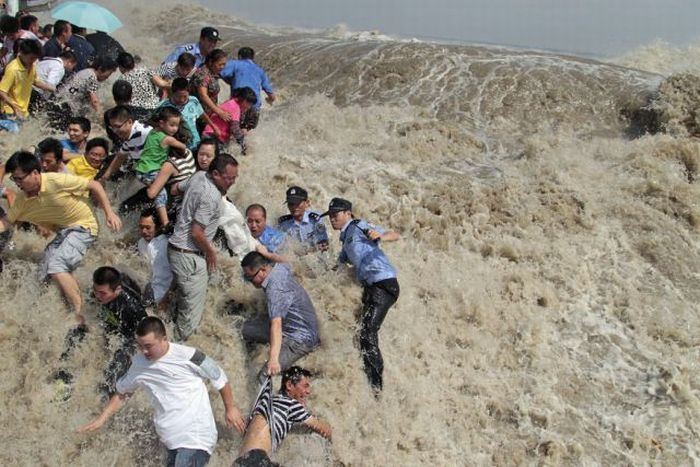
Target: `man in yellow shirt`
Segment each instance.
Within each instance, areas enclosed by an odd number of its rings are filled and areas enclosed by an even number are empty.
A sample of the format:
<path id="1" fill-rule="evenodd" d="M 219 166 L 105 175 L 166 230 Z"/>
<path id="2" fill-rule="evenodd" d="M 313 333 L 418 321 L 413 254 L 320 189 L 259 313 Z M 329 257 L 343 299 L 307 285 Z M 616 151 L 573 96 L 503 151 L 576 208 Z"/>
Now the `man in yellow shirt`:
<path id="1" fill-rule="evenodd" d="M 89 180 L 93 180 L 101 168 L 109 152 L 109 142 L 104 138 L 92 138 L 87 142 L 85 150 L 85 155 L 72 159 L 67 165 L 67 170 L 71 173 Z"/>
<path id="2" fill-rule="evenodd" d="M 84 320 L 81 312 L 82 302 L 79 286 L 72 273 L 76 269 L 89 247 L 96 239 L 98 231 L 98 224 L 89 204 L 89 199 L 83 195 L 88 190 L 104 212 L 107 224 L 113 231 L 121 230 L 121 219 L 113 212 L 102 184 L 69 174 L 47 173 L 40 173 L 40 163 L 34 155 L 25 151 L 20 151 L 13 154 L 6 164 L 6 170 L 21 191 L 17 196 L 8 213 L 0 212 L 0 231 L 10 231 L 13 223 L 28 222 L 39 226 L 56 234 L 54 238 L 46 248 L 42 264 L 43 276 L 52 278 L 58 285 L 73 309 L 78 323 L 82 324 Z"/>
<path id="3" fill-rule="evenodd" d="M 7 65 L 2 79 L 0 83 L 0 114 L 13 114 L 18 117 L 27 117 L 30 99 L 33 85 L 40 89 L 52 92 L 56 89 L 37 78 L 35 63 L 42 55 L 42 48 L 40 42 L 35 40 L 22 40 L 19 45 L 18 56 Z"/>

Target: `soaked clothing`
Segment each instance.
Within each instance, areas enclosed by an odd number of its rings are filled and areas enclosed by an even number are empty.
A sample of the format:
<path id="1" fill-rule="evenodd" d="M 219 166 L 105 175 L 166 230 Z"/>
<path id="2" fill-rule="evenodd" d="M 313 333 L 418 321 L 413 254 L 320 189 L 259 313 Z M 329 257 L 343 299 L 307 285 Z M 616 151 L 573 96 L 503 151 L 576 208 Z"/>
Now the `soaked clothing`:
<path id="1" fill-rule="evenodd" d="M 274 94 L 273 89 L 267 76 L 263 69 L 252 60 L 248 59 L 238 59 L 234 60 L 228 60 L 221 72 L 221 78 L 230 85 L 231 90 L 238 88 L 249 87 L 255 92 L 257 99 L 254 109 L 259 110 L 262 104 L 261 93 L 261 88 L 268 94 Z"/>
<path id="2" fill-rule="evenodd" d="M 260 243 L 264 245 L 268 250 L 268 251 L 273 253 L 278 250 L 284 241 L 285 237 L 284 233 L 268 225 L 267 225 L 261 235 L 257 239 Z"/>
<path id="3" fill-rule="evenodd" d="M 261 449 L 253 449 L 243 454 L 236 459 L 235 460 L 233 465 L 240 467 L 279 467 L 280 464 L 271 461 L 271 460 L 265 451 Z"/>
<path id="4" fill-rule="evenodd" d="M 94 68 L 86 68 L 74 74 L 57 89 L 56 96 L 57 100 L 67 104 L 74 116 L 84 116 L 91 112 L 90 94 L 98 92 L 99 84 Z"/>
<path id="5" fill-rule="evenodd" d="M 160 100 L 158 96 L 158 87 L 152 82 L 153 72 L 147 68 L 138 67 L 121 75 L 121 79 L 130 83 L 132 87 L 132 96 L 130 104 L 139 107 L 147 109 L 155 109 L 158 105 Z"/>
<path id="6" fill-rule="evenodd" d="M 380 248 L 377 242 L 370 239 L 365 232 L 373 230 L 383 234 L 385 230 L 361 220 L 349 220 L 341 230 L 340 239 L 342 246 L 342 251 L 338 259 L 340 263 L 350 262 L 354 266 L 357 279 L 365 286 L 382 280 L 396 277 L 396 272 L 386 256 Z"/>
<path id="7" fill-rule="evenodd" d="M 292 427 L 297 424 L 307 422 L 312 416 L 301 403 L 284 394 L 272 395 L 271 378 L 267 378 L 264 389 L 260 392 L 253 411 L 253 415 L 262 415 L 265 419 L 271 428 L 272 442 L 272 447 L 273 451 L 277 449 Z"/>
<path id="8" fill-rule="evenodd" d="M 323 220 L 318 212 L 311 210 L 306 210 L 301 222 L 297 223 L 291 215 L 286 215 L 279 218 L 278 223 L 278 229 L 285 233 L 288 237 L 306 245 L 315 247 L 318 243 L 328 243 L 328 237 Z"/>
<path id="9" fill-rule="evenodd" d="M 208 67 L 204 66 L 196 70 L 190 81 L 190 94 L 195 97 L 197 97 L 201 102 L 201 97 L 199 93 L 199 87 L 205 87 L 208 95 L 214 104 L 218 104 L 218 96 L 220 92 L 220 86 L 218 77 L 211 72 Z"/>

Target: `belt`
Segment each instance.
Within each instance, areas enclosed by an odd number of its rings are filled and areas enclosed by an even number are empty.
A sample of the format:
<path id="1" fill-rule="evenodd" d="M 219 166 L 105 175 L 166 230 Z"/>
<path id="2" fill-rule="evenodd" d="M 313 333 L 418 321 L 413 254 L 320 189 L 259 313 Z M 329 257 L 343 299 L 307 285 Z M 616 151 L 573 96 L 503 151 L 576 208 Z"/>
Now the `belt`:
<path id="1" fill-rule="evenodd" d="M 181 252 L 181 253 L 198 255 L 199 256 L 204 257 L 204 253 L 197 251 L 181 248 L 180 248 L 169 243 L 168 248 L 174 251 Z"/>

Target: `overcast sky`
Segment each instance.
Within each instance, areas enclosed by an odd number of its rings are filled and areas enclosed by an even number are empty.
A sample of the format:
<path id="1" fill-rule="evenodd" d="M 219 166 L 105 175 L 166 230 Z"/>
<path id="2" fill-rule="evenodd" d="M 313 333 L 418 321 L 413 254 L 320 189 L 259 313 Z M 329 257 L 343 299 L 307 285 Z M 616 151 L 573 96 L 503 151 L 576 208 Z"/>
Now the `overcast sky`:
<path id="1" fill-rule="evenodd" d="M 385 34 L 407 37 L 430 38 L 541 48 L 596 55 L 616 55 L 660 39 L 679 45 L 686 45 L 700 38 L 700 0 L 342 0 L 200 0 L 204 5 L 260 23 L 291 25 L 309 28 L 326 28 L 342 23 L 356 31 L 377 30 Z"/>

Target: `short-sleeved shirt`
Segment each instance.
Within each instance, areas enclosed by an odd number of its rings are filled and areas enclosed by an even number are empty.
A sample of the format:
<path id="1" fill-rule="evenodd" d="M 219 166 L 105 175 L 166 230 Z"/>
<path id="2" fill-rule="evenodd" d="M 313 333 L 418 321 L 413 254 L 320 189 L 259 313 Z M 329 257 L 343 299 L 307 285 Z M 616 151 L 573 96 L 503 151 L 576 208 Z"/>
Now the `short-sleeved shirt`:
<path id="1" fill-rule="evenodd" d="M 221 211 L 222 195 L 207 173 L 200 170 L 187 180 L 179 184 L 179 189 L 185 193 L 179 214 L 176 221 L 173 234 L 170 239 L 170 244 L 176 247 L 193 251 L 200 251 L 199 247 L 193 242 L 191 230 L 192 224 L 196 222 L 203 227 L 206 238 L 211 242 L 217 230 Z"/>
<path id="2" fill-rule="evenodd" d="M 32 65 L 28 70 L 18 58 L 14 58 L 6 67 L 0 85 L 0 90 L 6 93 L 9 97 L 20 109 L 23 117 L 28 114 L 29 104 L 31 96 L 32 86 L 37 79 L 36 66 Z M 0 100 L 0 113 L 5 113 L 10 114 L 14 113 L 14 109 Z"/>
<path id="3" fill-rule="evenodd" d="M 195 68 L 199 67 L 203 65 L 206 57 L 202 55 L 199 46 L 199 42 L 192 43 L 183 45 L 177 47 L 164 59 L 163 64 L 173 63 L 176 62 L 180 55 L 184 53 L 188 53 L 192 54 L 195 58 Z"/>
<path id="4" fill-rule="evenodd" d="M 342 228 L 340 238 L 342 250 L 338 260 L 342 263 L 349 261 L 354 267 L 357 278 L 363 285 L 368 286 L 380 281 L 396 277 L 396 271 L 376 241 L 371 240 L 365 233 L 373 229 L 381 234 L 385 232 L 382 228 L 370 224 L 363 220 L 350 220 Z"/>
<path id="5" fill-rule="evenodd" d="M 277 449 L 292 427 L 297 424 L 307 422 L 312 416 L 302 404 L 296 400 L 284 394 L 279 394 L 272 397 L 271 379 L 268 378 L 264 389 L 259 395 L 254 408 L 253 414 L 263 416 L 271 428 L 272 438 L 272 446 L 273 450 Z M 270 401 L 272 401 L 272 408 L 270 408 Z M 273 419 L 271 423 L 270 418 Z"/>
<path id="6" fill-rule="evenodd" d="M 69 152 L 77 154 L 81 154 L 82 152 L 77 144 L 73 143 L 69 138 L 64 138 L 60 140 L 60 142 L 64 150 L 66 150 Z"/>
<path id="7" fill-rule="evenodd" d="M 177 109 L 181 112 L 182 118 L 190 131 L 192 135 L 192 139 L 188 147 L 192 149 L 196 148 L 200 142 L 200 136 L 197 130 L 196 121 L 204 112 L 204 110 L 197 98 L 190 95 L 188 100 L 184 105 L 180 106 L 175 105 L 170 99 L 163 100 L 158 106 L 158 108 L 168 106 L 173 107 Z"/>
<path id="8" fill-rule="evenodd" d="M 218 435 L 209 397 L 204 380 L 208 379 L 217 391 L 222 389 L 228 381 L 225 373 L 213 360 L 209 359 L 200 351 L 194 348 L 171 342 L 165 355 L 155 361 L 147 360 L 141 352 L 132 357 L 132 363 L 126 375 L 117 381 L 116 389 L 119 394 L 132 393 L 140 387 L 147 391 L 154 411 L 153 419 L 156 430 L 162 443 L 169 449 L 187 448 L 204 450 L 211 454 L 216 443 Z"/>
<path id="9" fill-rule="evenodd" d="M 220 92 L 220 86 L 218 78 L 205 66 L 197 69 L 190 80 L 190 93 L 194 96 L 201 100 L 201 96 L 199 94 L 199 87 L 206 87 L 207 93 L 211 100 L 216 104 L 218 103 L 218 96 Z"/>
<path id="10" fill-rule="evenodd" d="M 42 173 L 40 192 L 35 196 L 29 197 L 23 192 L 18 193 L 14 205 L 8 210 L 8 218 L 11 223 L 22 222 L 27 222 L 45 227 L 53 231 L 72 226 L 80 226 L 91 231 L 92 236 L 98 234 L 98 223 L 91 209 L 89 199 L 83 195 L 88 191 L 88 180 L 71 174 L 61 173 Z"/>
<path id="11" fill-rule="evenodd" d="M 161 64 L 156 70 L 155 74 L 159 76 L 164 80 L 171 81 L 179 77 L 176 69 L 177 63 L 176 61 Z M 193 68 L 186 78 L 190 79 L 196 70 L 196 68 Z"/>
<path id="12" fill-rule="evenodd" d="M 43 82 L 57 88 L 65 76 L 65 69 L 63 61 L 60 57 L 45 57 L 36 64 L 38 78 Z M 46 91 L 34 88 L 43 95 L 50 94 Z"/>
<path id="13" fill-rule="evenodd" d="M 59 101 L 63 101 L 67 103 L 74 115 L 85 115 L 89 113 L 91 108 L 90 103 L 90 94 L 98 92 L 99 84 L 94 68 L 86 68 L 72 75 L 57 91 L 56 96 Z"/>
<path id="14" fill-rule="evenodd" d="M 278 225 L 278 229 L 284 232 L 290 238 L 307 245 L 311 246 L 315 246 L 319 243 L 328 242 L 328 237 L 323 220 L 318 212 L 311 210 L 306 210 L 301 222 L 297 223 L 291 215 L 282 216 L 279 220 Z"/>
<path id="15" fill-rule="evenodd" d="M 163 164 L 168 159 L 168 148 L 161 147 L 162 142 L 167 136 L 163 131 L 152 130 L 149 134 L 145 141 L 144 146 L 137 164 L 136 165 L 136 171 L 142 173 L 147 173 L 160 170 Z"/>
<path id="16" fill-rule="evenodd" d="M 91 166 L 88 162 L 85 156 L 80 156 L 69 161 L 66 167 L 69 172 L 74 175 L 85 178 L 89 180 L 93 180 L 97 174 L 99 170 Z"/>
<path id="17" fill-rule="evenodd" d="M 247 87 L 251 88 L 255 93 L 257 97 L 257 101 L 254 107 L 256 109 L 260 109 L 262 103 L 261 98 L 261 87 L 268 94 L 273 94 L 274 91 L 264 70 L 253 61 L 249 59 L 240 59 L 236 60 L 228 60 L 220 74 L 221 78 L 230 85 L 231 90 L 238 88 Z"/>
<path id="18" fill-rule="evenodd" d="M 143 124 L 137 120 L 134 120 L 129 138 L 121 144 L 117 152 L 126 153 L 130 159 L 135 160 L 139 159 L 143 150 L 147 138 L 152 129 L 150 126 Z"/>
<path id="19" fill-rule="evenodd" d="M 158 96 L 158 89 L 152 81 L 153 71 L 143 67 L 138 67 L 121 75 L 121 79 L 128 82 L 132 85 L 132 97 L 130 101 L 131 105 L 148 109 L 155 109 L 158 105 L 160 100 Z"/>
<path id="20" fill-rule="evenodd" d="M 269 250 L 267 251 L 273 252 L 277 251 L 285 240 L 285 234 L 282 232 L 268 225 L 267 224 L 261 235 L 256 239 Z"/>
<path id="21" fill-rule="evenodd" d="M 227 122 L 222 119 L 215 113 L 210 115 L 211 122 L 220 130 L 220 140 L 226 142 L 230 141 L 231 133 L 231 122 Z M 231 99 L 219 105 L 220 108 L 231 115 L 233 121 L 240 122 L 241 114 L 240 107 L 238 103 L 235 99 Z M 204 134 L 213 135 L 214 131 L 211 125 L 207 124 L 203 132 Z"/>
<path id="22" fill-rule="evenodd" d="M 282 318 L 282 333 L 285 338 L 311 346 L 316 346 L 320 344 L 320 338 L 318 328 L 318 323 L 315 309 L 307 293 L 295 279 L 289 265 L 285 263 L 277 263 L 272 268 L 270 272 L 263 282 L 262 287 L 266 295 L 268 315 L 270 319 Z"/>

